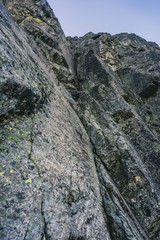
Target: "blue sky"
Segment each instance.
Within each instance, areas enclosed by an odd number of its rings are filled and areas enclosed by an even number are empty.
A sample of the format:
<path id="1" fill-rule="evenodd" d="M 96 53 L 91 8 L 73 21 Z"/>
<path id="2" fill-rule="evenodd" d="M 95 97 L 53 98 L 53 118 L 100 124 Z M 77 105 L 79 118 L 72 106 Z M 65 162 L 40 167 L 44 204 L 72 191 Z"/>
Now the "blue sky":
<path id="1" fill-rule="evenodd" d="M 115 34 L 123 32 L 134 33 L 144 38 L 149 41 L 154 41 L 160 45 L 160 0 L 48 0 L 48 1 L 60 23 L 66 36 L 82 36 L 89 32 L 99 33 L 97 32 L 105 32 Z"/>

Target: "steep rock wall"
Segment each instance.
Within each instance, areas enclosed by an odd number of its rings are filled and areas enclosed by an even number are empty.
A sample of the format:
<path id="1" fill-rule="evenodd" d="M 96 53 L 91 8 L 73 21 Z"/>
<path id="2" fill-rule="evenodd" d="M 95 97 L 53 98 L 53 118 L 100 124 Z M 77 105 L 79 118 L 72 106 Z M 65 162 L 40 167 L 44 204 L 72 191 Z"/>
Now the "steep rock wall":
<path id="1" fill-rule="evenodd" d="M 160 112 L 159 108 L 160 100 L 160 73 L 159 69 L 160 59 L 160 49 L 157 44 L 148 42 L 133 34 L 121 34 L 113 36 L 100 33 L 97 35 L 90 33 L 81 38 L 68 39 L 71 43 L 71 47 L 74 51 L 77 64 L 77 76 L 80 83 L 78 94 L 79 95 L 78 102 L 80 109 L 78 113 L 84 125 L 94 147 L 95 157 L 98 169 L 100 182 L 104 181 L 102 173 L 99 169 L 103 166 L 112 179 L 136 218 L 147 234 L 149 238 L 154 239 L 159 238 L 159 201 L 160 197 L 159 190 L 160 183 L 159 174 L 160 161 L 159 140 L 159 120 Z M 104 201 L 104 205 L 106 201 L 104 192 L 103 191 Z M 122 239 L 128 239 L 125 235 Z M 115 233 L 117 229 L 113 227 Z"/>
<path id="2" fill-rule="evenodd" d="M 105 221 L 104 213 L 101 204 L 101 198 L 99 190 L 99 184 L 95 167 L 89 139 L 79 119 L 66 99 L 73 101 L 63 86 L 57 86 L 57 81 L 55 76 L 34 52 L 29 44 L 29 38 L 12 19 L 0 1 L 0 8 L 1 40 L 0 44 L 1 72 L 1 82 L 0 86 L 1 98 L 1 114 L 1 145 L 0 182 L 1 186 L 0 215 L 1 224 L 0 238 L 5 240 L 12 239 L 36 239 L 83 239 L 86 237 L 89 239 L 96 239 L 100 236 L 103 239 L 110 239 L 108 233 Z"/>
<path id="3" fill-rule="evenodd" d="M 55 75 L 59 81 L 63 82 L 68 89 L 74 91 L 72 82 L 76 81 L 74 70 L 74 63 L 72 55 L 65 37 L 62 29 L 58 21 L 49 5 L 46 0 L 23 0 L 25 1 L 17 0 L 12 1 L 10 0 L 5 0 L 4 2 L 7 7 L 10 11 L 12 15 L 17 22 L 30 37 L 29 40 L 30 44 L 37 55 L 46 62 L 50 70 L 54 70 Z"/>
<path id="4" fill-rule="evenodd" d="M 159 173 L 160 144 L 159 139 L 159 116 L 160 48 L 156 44 L 147 42 L 135 35 L 121 34 L 113 36 L 106 34 L 94 34 L 90 33 L 81 38 L 71 38 L 67 41 L 56 17 L 46 1 L 39 0 L 33 1 L 7 0 L 3 1 L 11 13 L 15 22 L 0 0 L 0 67 L 1 71 L 0 86 L 0 104 L 1 108 L 0 119 L 0 153 L 1 157 L 0 170 L 0 182 L 1 186 L 0 199 L 0 239 L 8 240 L 69 239 L 133 240 L 150 239 L 155 240 L 160 238 L 160 223 L 159 214 L 160 210 Z"/>
<path id="5" fill-rule="evenodd" d="M 102 162 L 98 164 L 99 179 L 103 182 L 101 170 L 99 172 L 99 166 L 103 165 L 129 206 L 134 215 L 149 237 L 154 239 L 159 238 L 159 198 L 160 200 L 159 187 L 160 182 L 159 175 L 160 160 L 159 141 L 159 119 L 160 113 L 159 109 L 160 97 L 160 73 L 159 69 L 160 49 L 157 44 L 148 42 L 133 34 L 121 34 L 113 36 L 101 33 L 95 34 L 90 33 L 81 38 L 68 39 L 71 43 L 71 47 L 74 51 L 77 64 L 77 76 L 80 83 L 78 92 L 79 115 L 86 129 L 94 148 L 96 161 Z M 106 201 L 104 195 L 104 202 Z"/>

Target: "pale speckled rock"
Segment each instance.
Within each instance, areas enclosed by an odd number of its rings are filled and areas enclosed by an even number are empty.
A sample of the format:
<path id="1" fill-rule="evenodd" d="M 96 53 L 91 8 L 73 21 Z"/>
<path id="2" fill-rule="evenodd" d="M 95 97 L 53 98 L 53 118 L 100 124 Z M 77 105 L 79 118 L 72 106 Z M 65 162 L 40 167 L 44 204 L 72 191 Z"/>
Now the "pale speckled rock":
<path id="1" fill-rule="evenodd" d="M 28 37 L 13 21 L 0 1 L 1 45 L 1 84 L 1 103 L 4 110 L 1 116 L 1 161 L 0 180 L 1 188 L 0 215 L 1 225 L 0 238 L 4 240 L 21 239 L 82 239 L 110 239 L 107 229 L 99 190 L 99 184 L 90 145 L 89 139 L 79 119 L 64 96 L 70 100 L 69 94 L 66 91 L 63 86 L 57 86 L 53 72 L 48 73 L 47 67 L 38 57 L 33 51 L 28 43 Z M 8 44 L 8 36 L 10 40 L 10 44 Z"/>

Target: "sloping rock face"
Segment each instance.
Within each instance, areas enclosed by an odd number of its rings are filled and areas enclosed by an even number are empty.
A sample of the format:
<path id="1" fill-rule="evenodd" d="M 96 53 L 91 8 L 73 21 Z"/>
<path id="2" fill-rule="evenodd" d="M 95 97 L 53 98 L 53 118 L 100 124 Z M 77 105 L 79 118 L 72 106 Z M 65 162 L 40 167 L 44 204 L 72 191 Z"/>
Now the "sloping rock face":
<path id="1" fill-rule="evenodd" d="M 160 240 L 160 139 L 160 48 L 156 44 L 148 42 L 133 34 L 121 34 L 113 36 L 102 33 L 96 34 L 90 33 L 81 38 L 70 38 L 66 39 L 58 21 L 47 2 L 43 0 L 5 0 L 0 2 L 0 138 L 0 239 L 7 240 L 77 240 L 89 239 L 110 240 L 142 240 L 147 239 Z M 10 12 L 4 7 L 3 2 Z"/>
<path id="2" fill-rule="evenodd" d="M 159 87 L 160 81 L 160 48 L 156 44 L 147 42 L 133 34 L 123 34 L 112 36 L 108 34 L 93 34 L 91 33 L 81 38 L 77 38 L 69 39 L 76 58 L 78 79 L 80 83 L 79 88 L 79 96 L 78 103 L 80 108 L 79 115 L 94 147 L 94 152 L 99 179 L 101 183 L 100 187 L 106 213 L 111 222 L 111 228 L 113 233 L 117 232 L 117 226 L 114 228 L 114 222 L 118 215 L 108 208 L 108 191 L 107 187 L 103 185 L 107 178 L 103 174 L 107 172 L 117 187 L 121 196 L 140 224 L 150 239 L 160 239 L 159 233 L 160 229 L 159 220 L 159 209 L 160 163 L 159 134 L 160 112 L 159 106 L 160 100 L 160 91 Z M 127 235 L 123 235 L 122 239 L 128 239 Z M 113 239 L 119 239 L 113 236 Z"/>
<path id="3" fill-rule="evenodd" d="M 65 37 L 60 25 L 52 10 L 48 4 L 45 0 L 23 0 L 25 1 L 17 0 L 12 1 L 10 0 L 3 0 L 5 4 L 10 11 L 12 15 L 17 22 L 25 31 L 30 36 L 29 39 L 30 44 L 38 56 L 45 61 L 49 68 L 55 72 L 57 79 L 64 83 L 69 90 L 73 86 L 72 82 L 75 81 L 74 66 L 74 62 L 69 49 L 68 44 Z"/>
<path id="4" fill-rule="evenodd" d="M 17 240 L 24 239 L 82 239 L 87 238 L 96 240 L 99 236 L 103 239 L 109 239 L 109 235 L 106 227 L 105 216 L 101 203 L 101 197 L 99 189 L 99 184 L 90 143 L 89 139 L 81 122 L 67 100 L 73 101 L 63 86 L 57 86 L 57 81 L 53 72 L 45 65 L 45 61 L 41 60 L 35 53 L 37 46 L 32 49 L 30 45 L 30 39 L 12 19 L 0 1 L 1 45 L 1 82 L 0 86 L 1 98 L 1 168 L 0 172 L 1 190 L 0 214 L 1 224 L 0 239 L 8 240 L 11 239 Z"/>

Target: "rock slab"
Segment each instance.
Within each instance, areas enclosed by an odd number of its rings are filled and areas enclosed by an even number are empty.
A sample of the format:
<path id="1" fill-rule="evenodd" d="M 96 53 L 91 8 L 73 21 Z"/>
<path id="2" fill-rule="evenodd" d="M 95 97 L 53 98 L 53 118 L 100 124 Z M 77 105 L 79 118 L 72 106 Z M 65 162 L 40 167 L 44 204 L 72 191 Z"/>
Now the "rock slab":
<path id="1" fill-rule="evenodd" d="M 86 239 L 90 240 L 160 240 L 160 234 L 160 139 L 160 49 L 158 45 L 147 41 L 133 34 L 120 34 L 112 36 L 108 33 L 88 34 L 80 38 L 65 37 L 60 25 L 52 10 L 46 0 L 4 0 L 0 1 L 0 149 L 0 239 L 7 240 L 82 240 Z"/>

